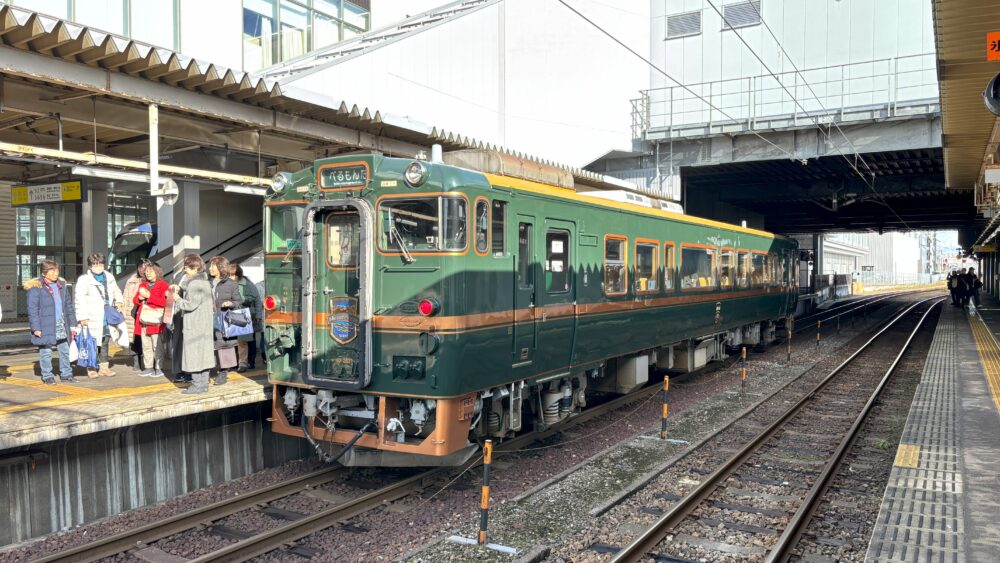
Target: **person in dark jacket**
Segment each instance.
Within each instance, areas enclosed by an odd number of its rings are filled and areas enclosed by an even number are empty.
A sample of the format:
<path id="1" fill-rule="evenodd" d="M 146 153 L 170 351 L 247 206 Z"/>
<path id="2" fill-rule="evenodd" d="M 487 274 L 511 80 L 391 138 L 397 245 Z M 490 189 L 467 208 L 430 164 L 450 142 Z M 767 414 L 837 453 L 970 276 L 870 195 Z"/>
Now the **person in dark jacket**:
<path id="1" fill-rule="evenodd" d="M 947 281 L 947 286 L 949 290 L 953 305 L 956 306 L 961 306 L 961 298 L 959 289 L 960 283 L 960 275 L 964 274 L 964 270 L 961 272 L 954 270 L 948 274 Z"/>
<path id="2" fill-rule="evenodd" d="M 979 302 L 978 293 L 983 284 L 975 273 L 975 268 L 969 268 L 967 272 L 961 276 L 962 285 L 964 290 L 963 293 L 962 306 L 967 307 L 970 301 L 978 308 Z"/>
<path id="3" fill-rule="evenodd" d="M 24 283 L 24 288 L 27 292 L 27 304 L 32 344 L 38 347 L 42 381 L 51 385 L 56 383 L 53 373 L 52 358 L 52 349 L 57 348 L 59 355 L 60 379 L 65 382 L 75 383 L 70 360 L 70 341 L 76 337 L 74 328 L 77 323 L 72 299 L 73 295 L 66 281 L 58 276 L 60 272 L 58 263 L 46 259 L 40 265 L 41 277 L 29 280 Z"/>
<path id="4" fill-rule="evenodd" d="M 215 256 L 209 262 L 209 276 L 212 287 L 215 307 L 215 312 L 224 314 L 228 311 L 237 308 L 241 302 L 238 285 L 229 277 L 229 263 L 227 259 L 221 256 Z M 215 380 L 216 385 L 226 384 L 229 372 L 237 367 L 237 352 L 238 338 L 226 338 L 220 330 L 221 326 L 216 322 L 215 339 L 214 347 L 215 347 L 218 364 L 218 371 Z"/>
<path id="5" fill-rule="evenodd" d="M 239 364 L 236 371 L 241 373 L 255 368 L 255 364 L 257 348 L 256 341 L 259 333 L 263 330 L 262 326 L 263 309 L 260 295 L 255 284 L 244 276 L 242 266 L 235 264 L 230 264 L 229 270 L 231 279 L 237 282 L 241 301 L 237 308 L 248 308 L 251 312 L 254 333 L 238 337 L 238 358 Z"/>

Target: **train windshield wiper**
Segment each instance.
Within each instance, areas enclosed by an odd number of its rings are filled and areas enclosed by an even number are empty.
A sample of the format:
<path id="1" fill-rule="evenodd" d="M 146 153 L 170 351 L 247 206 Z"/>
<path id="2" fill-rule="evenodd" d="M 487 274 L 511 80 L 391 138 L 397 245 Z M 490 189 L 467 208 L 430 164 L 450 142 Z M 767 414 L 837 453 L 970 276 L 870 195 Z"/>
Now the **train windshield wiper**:
<path id="1" fill-rule="evenodd" d="M 414 262 L 414 259 L 406 247 L 405 242 L 401 234 L 396 227 L 394 223 L 390 223 L 389 233 L 390 237 L 396 242 L 403 256 L 406 263 L 410 263 Z"/>

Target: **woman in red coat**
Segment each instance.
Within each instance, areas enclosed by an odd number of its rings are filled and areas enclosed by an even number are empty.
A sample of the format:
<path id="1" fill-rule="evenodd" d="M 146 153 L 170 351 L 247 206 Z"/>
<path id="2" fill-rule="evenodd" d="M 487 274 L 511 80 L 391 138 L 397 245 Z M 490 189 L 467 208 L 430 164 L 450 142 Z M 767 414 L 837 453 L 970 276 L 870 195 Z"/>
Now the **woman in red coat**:
<path id="1" fill-rule="evenodd" d="M 132 303 L 138 306 L 134 332 L 140 339 L 142 344 L 143 364 L 146 368 L 139 375 L 143 377 L 155 377 L 164 375 L 161 365 L 163 348 L 160 339 L 161 333 L 164 329 L 164 309 L 167 304 L 167 293 L 170 285 L 162 279 L 162 270 L 157 264 L 151 264 L 144 270 L 145 280 L 140 285 Z"/>

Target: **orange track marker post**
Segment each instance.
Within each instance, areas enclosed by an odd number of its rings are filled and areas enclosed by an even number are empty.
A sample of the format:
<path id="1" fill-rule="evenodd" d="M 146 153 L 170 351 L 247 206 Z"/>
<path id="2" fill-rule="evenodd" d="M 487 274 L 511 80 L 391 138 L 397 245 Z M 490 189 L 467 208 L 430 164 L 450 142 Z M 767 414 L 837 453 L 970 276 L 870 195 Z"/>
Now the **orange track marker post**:
<path id="1" fill-rule="evenodd" d="M 820 345 L 821 335 L 821 321 L 817 321 L 816 332 L 816 346 L 818 349 Z"/>
<path id="2" fill-rule="evenodd" d="M 747 353 L 747 349 L 743 345 L 741 353 L 741 393 L 746 392 L 747 370 L 746 365 Z"/>
<path id="3" fill-rule="evenodd" d="M 662 410 L 661 423 L 660 440 L 666 440 L 668 435 L 667 431 L 668 425 L 669 403 L 669 376 L 665 376 L 663 382 L 662 397 L 663 403 Z"/>
<path id="4" fill-rule="evenodd" d="M 484 457 L 483 464 L 484 468 L 483 477 L 481 508 L 480 528 L 477 542 L 481 545 L 486 545 L 487 541 L 487 531 L 490 493 L 490 483 L 491 469 L 493 445 L 492 440 L 486 440 L 484 446 Z"/>

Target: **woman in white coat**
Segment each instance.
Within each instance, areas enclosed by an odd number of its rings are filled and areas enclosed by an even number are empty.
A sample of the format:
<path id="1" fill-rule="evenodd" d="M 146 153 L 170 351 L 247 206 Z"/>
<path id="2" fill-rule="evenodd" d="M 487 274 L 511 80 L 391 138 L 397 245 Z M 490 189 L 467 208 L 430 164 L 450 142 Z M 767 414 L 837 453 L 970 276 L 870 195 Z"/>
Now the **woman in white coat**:
<path id="1" fill-rule="evenodd" d="M 112 274 L 105 269 L 106 259 L 103 255 L 95 253 L 87 257 L 88 271 L 77 279 L 74 296 L 75 310 L 80 326 L 89 329 L 90 333 L 100 343 L 99 352 L 99 370 L 88 370 L 87 377 L 112 376 L 116 374 L 110 368 L 109 344 L 111 339 L 111 327 L 118 331 L 117 325 L 124 322 L 124 318 L 121 314 L 124 298 Z M 108 319 L 109 308 L 123 318 L 117 323 L 111 323 L 114 319 Z"/>

